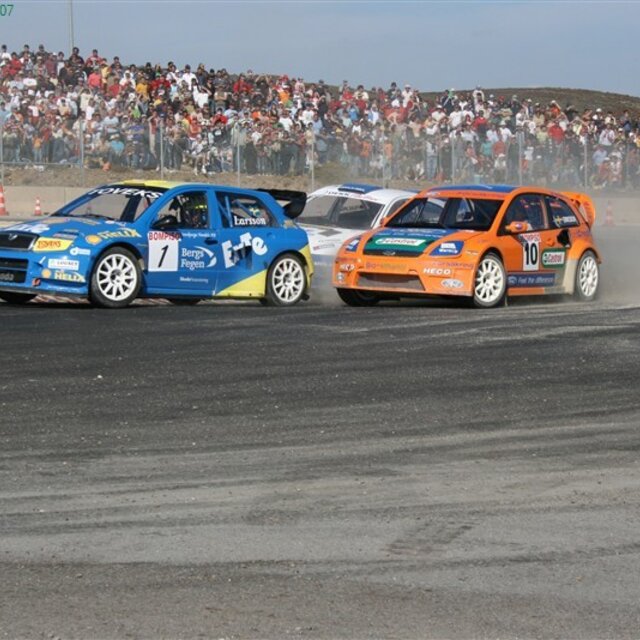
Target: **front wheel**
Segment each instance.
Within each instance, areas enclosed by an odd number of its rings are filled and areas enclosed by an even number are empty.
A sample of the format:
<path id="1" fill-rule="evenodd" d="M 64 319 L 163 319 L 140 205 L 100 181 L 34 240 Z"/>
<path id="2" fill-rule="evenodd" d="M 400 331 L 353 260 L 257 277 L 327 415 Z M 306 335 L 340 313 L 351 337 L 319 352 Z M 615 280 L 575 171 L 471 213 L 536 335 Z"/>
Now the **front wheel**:
<path id="1" fill-rule="evenodd" d="M 474 282 L 473 304 L 479 308 L 492 308 L 500 305 L 504 302 L 506 295 L 506 288 L 507 282 L 505 269 L 499 257 L 494 253 L 488 253 L 481 259 L 476 271 Z"/>
<path id="2" fill-rule="evenodd" d="M 598 292 L 599 280 L 599 266 L 595 254 L 591 251 L 586 251 L 581 257 L 578 263 L 576 274 L 575 291 L 576 298 L 581 301 L 590 301 L 594 300 Z"/>
<path id="3" fill-rule="evenodd" d="M 267 281 L 265 303 L 271 306 L 290 306 L 296 304 L 304 296 L 306 289 L 306 273 L 302 261 L 295 255 L 288 253 L 276 258 L 270 267 L 267 276 Z"/>
<path id="4" fill-rule="evenodd" d="M 380 301 L 380 297 L 377 294 L 362 290 L 354 289 L 337 288 L 337 292 L 342 301 L 351 306 L 374 306 Z"/>
<path id="5" fill-rule="evenodd" d="M 127 249 L 120 247 L 115 247 L 106 251 L 98 259 L 94 267 L 91 279 L 90 292 L 90 301 L 98 306 L 108 308 L 122 308 L 127 306 L 137 297 L 141 284 L 141 271 L 136 257 Z"/>
<path id="6" fill-rule="evenodd" d="M 25 293 L 15 292 L 2 291 L 0 294 L 0 299 L 1 299 L 10 304 L 24 304 L 36 297 L 35 294 L 29 294 Z"/>

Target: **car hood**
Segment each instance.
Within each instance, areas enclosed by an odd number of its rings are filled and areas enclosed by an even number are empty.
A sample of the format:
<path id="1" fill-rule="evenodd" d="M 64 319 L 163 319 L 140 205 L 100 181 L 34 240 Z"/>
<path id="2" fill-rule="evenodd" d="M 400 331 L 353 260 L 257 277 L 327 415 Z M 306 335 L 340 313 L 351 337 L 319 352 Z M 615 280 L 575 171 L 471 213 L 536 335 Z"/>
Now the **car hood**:
<path id="1" fill-rule="evenodd" d="M 419 257 L 428 251 L 431 255 L 452 256 L 459 255 L 465 242 L 483 232 L 465 230 L 445 229 L 416 229 L 383 227 L 369 233 L 362 237 L 360 244 L 363 255 L 377 255 L 411 257 Z"/>
<path id="2" fill-rule="evenodd" d="M 329 256 L 334 256 L 344 242 L 352 238 L 361 234 L 363 230 L 348 229 L 337 227 L 323 226 L 317 225 L 299 224 L 306 232 L 308 237 L 312 255 Z"/>
<path id="3" fill-rule="evenodd" d="M 26 234 L 49 238 L 55 238 L 71 240 L 95 236 L 103 241 L 112 237 L 141 237 L 132 224 L 94 218 L 52 216 L 44 218 L 40 218 L 14 224 L 0 229 L 2 234 Z"/>

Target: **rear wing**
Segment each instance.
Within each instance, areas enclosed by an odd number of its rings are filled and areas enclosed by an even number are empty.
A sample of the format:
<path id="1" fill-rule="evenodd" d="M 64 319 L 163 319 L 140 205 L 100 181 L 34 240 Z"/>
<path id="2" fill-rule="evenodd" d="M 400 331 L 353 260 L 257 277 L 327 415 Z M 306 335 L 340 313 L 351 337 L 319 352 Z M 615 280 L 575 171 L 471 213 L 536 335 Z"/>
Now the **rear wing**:
<path id="1" fill-rule="evenodd" d="M 588 195 L 582 193 L 572 192 L 562 192 L 562 195 L 570 199 L 583 216 L 590 228 L 595 224 L 596 214 L 594 203 Z"/>
<path id="2" fill-rule="evenodd" d="M 280 189 L 270 189 L 262 188 L 257 190 L 259 191 L 267 193 L 273 197 L 283 208 L 285 214 L 288 218 L 293 219 L 297 218 L 303 211 L 307 200 L 307 195 L 305 192 L 299 191 Z"/>

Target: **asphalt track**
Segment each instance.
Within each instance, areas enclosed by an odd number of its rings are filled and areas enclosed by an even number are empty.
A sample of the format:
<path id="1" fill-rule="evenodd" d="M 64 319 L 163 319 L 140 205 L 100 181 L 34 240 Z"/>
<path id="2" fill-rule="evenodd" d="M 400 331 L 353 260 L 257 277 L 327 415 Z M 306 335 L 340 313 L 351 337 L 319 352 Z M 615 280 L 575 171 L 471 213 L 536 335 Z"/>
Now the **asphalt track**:
<path id="1" fill-rule="evenodd" d="M 248 303 L 206 303 L 193 308 L 141 305 L 114 312 L 67 304 L 0 305 L 0 638 L 637 638 L 640 627 L 640 287 L 637 282 L 638 228 L 600 230 L 605 261 L 602 298 L 592 305 L 561 301 L 517 301 L 502 309 L 480 312 L 455 303 L 387 304 L 369 309 L 342 308 L 330 294 L 290 309 L 271 309 Z"/>

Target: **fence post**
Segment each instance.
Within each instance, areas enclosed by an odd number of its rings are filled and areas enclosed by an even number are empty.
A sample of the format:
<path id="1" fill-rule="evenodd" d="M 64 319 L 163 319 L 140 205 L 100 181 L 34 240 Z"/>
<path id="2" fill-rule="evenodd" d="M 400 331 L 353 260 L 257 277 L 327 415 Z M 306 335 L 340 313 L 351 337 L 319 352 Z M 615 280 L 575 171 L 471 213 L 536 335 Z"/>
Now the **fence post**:
<path id="1" fill-rule="evenodd" d="M 85 166 L 85 151 L 84 128 L 84 120 L 80 118 L 79 130 L 80 144 L 79 154 L 79 158 L 81 173 L 81 183 L 84 188 L 86 183 Z"/>
<path id="2" fill-rule="evenodd" d="M 159 144 L 159 156 L 160 174 L 161 180 L 164 180 L 165 176 L 164 151 L 164 122 L 161 118 L 159 124 L 157 133 L 160 137 Z"/>
<path id="3" fill-rule="evenodd" d="M 238 117 L 234 126 L 236 133 L 236 147 L 237 169 L 237 186 L 239 187 L 241 183 L 241 168 L 240 147 L 241 149 L 240 140 L 240 121 Z"/>
<path id="4" fill-rule="evenodd" d="M 584 168 L 584 188 L 587 189 L 589 185 L 589 181 L 588 176 L 589 172 L 588 161 L 588 133 L 586 133 L 584 139 L 584 162 L 583 160 Z"/>
<path id="5" fill-rule="evenodd" d="M 455 169 L 455 141 L 454 137 L 456 132 L 452 131 L 449 137 L 450 146 L 451 150 L 451 183 L 454 184 L 456 180 L 455 177 L 456 174 Z"/>
<path id="6" fill-rule="evenodd" d="M 521 130 L 516 132 L 517 141 L 518 145 L 518 172 L 519 186 L 522 186 L 523 182 L 523 144 L 524 132 L 525 131 Z"/>
<path id="7" fill-rule="evenodd" d="M 311 155 L 310 159 L 311 181 L 311 192 L 315 191 L 315 131 L 311 127 Z"/>

